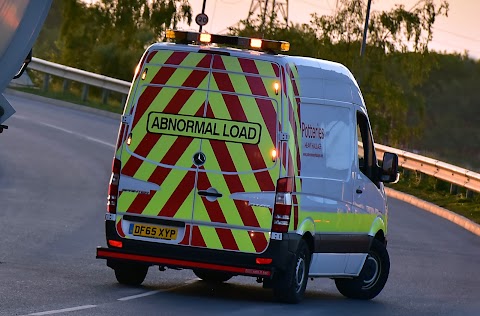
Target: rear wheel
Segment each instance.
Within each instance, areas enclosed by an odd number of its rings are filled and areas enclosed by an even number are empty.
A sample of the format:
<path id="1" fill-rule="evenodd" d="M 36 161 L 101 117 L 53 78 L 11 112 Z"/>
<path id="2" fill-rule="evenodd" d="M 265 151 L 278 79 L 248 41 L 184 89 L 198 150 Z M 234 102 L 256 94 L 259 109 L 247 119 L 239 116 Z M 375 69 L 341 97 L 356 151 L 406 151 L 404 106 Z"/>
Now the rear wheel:
<path id="1" fill-rule="evenodd" d="M 197 269 L 193 270 L 194 274 L 199 278 L 207 282 L 212 283 L 222 283 L 227 281 L 233 277 L 233 275 L 229 273 L 217 271 L 202 270 L 198 270 Z"/>
<path id="2" fill-rule="evenodd" d="M 385 285 L 388 278 L 390 266 L 389 256 L 385 244 L 376 239 L 374 239 L 370 250 L 368 254 L 363 267 L 358 277 L 351 279 L 336 279 L 335 282 L 337 288 L 342 295 L 350 298 L 367 300 L 376 297 L 381 292 Z"/>
<path id="3" fill-rule="evenodd" d="M 121 284 L 133 286 L 137 286 L 141 284 L 144 280 L 147 274 L 148 270 L 148 266 L 136 264 L 119 264 L 114 268 L 115 274 L 117 281 Z"/>
<path id="4" fill-rule="evenodd" d="M 280 301 L 288 303 L 299 303 L 303 298 L 307 283 L 308 277 L 311 254 L 305 239 L 301 239 L 298 246 L 294 259 L 287 270 L 283 272 L 279 272 L 274 278 L 273 283 L 273 293 L 275 298 Z"/>

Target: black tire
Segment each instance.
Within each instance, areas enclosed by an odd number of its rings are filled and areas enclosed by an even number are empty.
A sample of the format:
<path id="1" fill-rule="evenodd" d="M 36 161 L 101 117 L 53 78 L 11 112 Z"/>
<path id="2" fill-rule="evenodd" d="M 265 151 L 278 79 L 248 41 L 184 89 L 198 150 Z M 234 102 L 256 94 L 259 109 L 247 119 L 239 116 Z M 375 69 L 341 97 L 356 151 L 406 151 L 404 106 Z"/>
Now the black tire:
<path id="1" fill-rule="evenodd" d="M 374 298 L 383 290 L 388 278 L 390 266 L 390 262 L 388 253 L 385 244 L 378 240 L 374 239 L 363 267 L 358 277 L 351 279 L 336 279 L 335 282 L 337 288 L 341 294 L 349 298 L 368 300 Z"/>
<path id="2" fill-rule="evenodd" d="M 295 256 L 288 269 L 275 275 L 273 281 L 273 293 L 276 300 L 287 303 L 295 304 L 300 302 L 303 298 L 307 284 L 311 255 L 309 248 L 305 240 L 301 238 Z"/>
<path id="3" fill-rule="evenodd" d="M 114 268 L 115 274 L 117 281 L 121 284 L 132 286 L 136 286 L 141 285 L 143 281 L 144 281 L 148 271 L 149 266 L 134 264 L 119 264 Z"/>
<path id="4" fill-rule="evenodd" d="M 221 283 L 225 282 L 229 280 L 233 277 L 233 275 L 229 273 L 218 271 L 203 270 L 197 269 L 199 270 L 195 269 L 193 271 L 196 276 L 204 281 L 208 282 L 209 283 Z"/>

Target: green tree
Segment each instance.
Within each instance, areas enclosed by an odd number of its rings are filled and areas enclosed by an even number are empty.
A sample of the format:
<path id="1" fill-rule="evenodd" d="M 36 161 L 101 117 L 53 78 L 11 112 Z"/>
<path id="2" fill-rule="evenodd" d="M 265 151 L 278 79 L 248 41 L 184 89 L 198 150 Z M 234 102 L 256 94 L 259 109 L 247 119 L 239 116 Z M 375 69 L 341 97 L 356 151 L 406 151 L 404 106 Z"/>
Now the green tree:
<path id="1" fill-rule="evenodd" d="M 480 170 L 480 127 L 478 118 L 480 114 L 480 97 L 477 90 L 480 85 L 480 61 L 471 60 L 466 54 L 461 55 L 457 54 L 446 55 L 442 54 L 434 54 L 439 65 L 430 72 L 428 80 L 422 85 L 421 92 L 425 97 L 428 115 L 425 121 L 426 127 L 423 137 L 415 142 L 411 148 L 422 149 L 420 153 L 470 169 Z"/>
<path id="2" fill-rule="evenodd" d="M 406 10 L 402 4 L 387 12 L 372 12 L 369 25 L 368 45 L 364 58 L 360 58 L 359 54 L 365 16 L 365 7 L 362 1 L 354 0 L 340 0 L 337 15 L 331 16 L 313 14 L 310 25 L 291 25 L 287 28 L 282 27 L 271 18 L 267 28 L 261 28 L 262 22 L 258 19 L 251 21 L 241 21 L 241 27 L 231 29 L 231 33 L 246 36 L 257 36 L 287 40 L 292 43 L 291 54 L 320 58 L 339 62 L 346 65 L 354 74 L 359 81 L 367 105 L 374 130 L 376 141 L 394 146 L 406 146 L 421 133 L 424 120 L 425 102 L 418 90 L 421 84 L 424 83 L 436 61 L 428 52 L 428 44 L 432 38 L 432 28 L 437 16 L 448 14 L 448 3 L 444 1 L 437 5 L 431 0 L 426 0 L 411 10 Z"/>
<path id="3" fill-rule="evenodd" d="M 63 4 L 65 3 L 61 0 L 55 0 L 53 1 L 46 19 L 33 48 L 33 55 L 40 58 L 53 61 L 58 59 L 60 51 L 57 45 L 57 42 L 60 35 L 60 31 L 63 19 L 62 18 Z"/>
<path id="4" fill-rule="evenodd" d="M 64 64 L 109 76 L 126 80 L 131 80 L 136 63 L 147 46 L 162 39 L 162 35 L 166 28 L 175 27 L 179 21 L 184 21 L 190 24 L 192 19 L 191 8 L 187 0 L 101 0 L 89 5 L 77 0 L 65 0 L 60 40 L 61 53 L 60 62 Z"/>

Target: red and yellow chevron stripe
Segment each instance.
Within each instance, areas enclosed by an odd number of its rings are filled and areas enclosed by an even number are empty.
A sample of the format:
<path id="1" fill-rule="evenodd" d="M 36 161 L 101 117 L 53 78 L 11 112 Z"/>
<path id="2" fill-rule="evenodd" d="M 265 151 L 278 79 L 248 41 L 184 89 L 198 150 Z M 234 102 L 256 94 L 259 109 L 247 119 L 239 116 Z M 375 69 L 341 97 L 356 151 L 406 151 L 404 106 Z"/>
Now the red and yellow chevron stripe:
<path id="1" fill-rule="evenodd" d="M 160 50 L 148 53 L 139 74 L 146 72 L 145 79 L 135 78 L 135 95 L 129 101 L 125 112 L 134 116 L 128 131 L 119 131 L 124 135 L 132 133 L 132 144 L 119 146 L 117 154 L 121 154 L 122 166 L 121 175 L 160 185 L 160 190 L 148 194 L 126 191 L 120 192 L 117 212 L 121 214 L 132 213 L 153 217 L 172 218 L 186 222 L 186 230 L 179 244 L 246 252 L 260 252 L 267 248 L 272 217 L 270 208 L 249 205 L 247 201 L 230 199 L 230 194 L 240 192 L 275 192 L 275 180 L 279 177 L 280 165 L 270 157 L 271 150 L 278 147 L 277 135 L 282 129 L 282 116 L 289 117 L 293 114 L 293 100 L 287 99 L 292 105 L 288 113 L 281 113 L 281 102 L 287 97 L 273 88 L 276 83 L 291 89 L 280 66 L 274 63 L 253 58 L 247 58 L 191 52 L 166 51 Z M 261 135 L 258 144 L 180 136 L 148 132 L 149 116 L 151 112 L 191 117 L 226 120 L 236 122 L 253 122 L 258 125 Z M 210 201 L 198 195 L 195 190 L 206 190 L 213 187 L 222 193 L 223 197 Z M 203 166 L 198 167 L 193 164 L 192 157 L 201 150 L 207 158 Z M 299 128 L 293 122 L 289 119 L 291 131 Z M 288 174 L 299 170 L 289 167 Z M 294 164 L 292 158 L 288 158 L 292 167 Z M 289 163 L 283 162 L 284 171 Z"/>

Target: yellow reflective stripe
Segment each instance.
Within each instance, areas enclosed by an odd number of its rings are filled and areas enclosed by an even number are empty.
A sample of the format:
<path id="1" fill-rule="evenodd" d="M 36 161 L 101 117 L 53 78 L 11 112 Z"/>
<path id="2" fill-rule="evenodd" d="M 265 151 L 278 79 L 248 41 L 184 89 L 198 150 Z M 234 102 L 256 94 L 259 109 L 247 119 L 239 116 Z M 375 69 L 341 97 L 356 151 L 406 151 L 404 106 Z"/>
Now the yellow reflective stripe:
<path id="1" fill-rule="evenodd" d="M 249 161 L 245 152 L 242 145 L 226 142 L 227 149 L 231 156 L 233 162 L 235 166 L 235 170 L 240 171 L 252 170 Z M 253 173 L 240 175 L 240 180 L 244 188 L 245 192 L 257 192 L 261 191 L 256 178 Z M 228 119 L 232 119 L 228 111 L 226 106 L 213 106 L 211 107 L 215 117 L 220 117 Z M 221 95 L 216 93 L 209 96 L 214 96 L 210 103 L 219 104 L 225 104 Z M 264 129 L 267 127 L 263 126 L 262 128 Z M 233 156 L 231 153 L 236 153 Z M 213 99 L 216 103 L 213 103 Z M 206 168 L 211 170 L 211 168 Z"/>
<path id="2" fill-rule="evenodd" d="M 192 216 L 192 208 L 194 197 L 195 191 L 194 193 L 193 187 L 191 192 L 180 206 L 178 210 L 173 217 L 175 219 L 181 219 L 185 220 L 186 219 L 190 219 Z M 157 208 L 159 206 L 153 205 Z M 159 194 L 161 193 L 160 191 Z"/>
<path id="3" fill-rule="evenodd" d="M 163 50 L 158 50 L 157 52 L 149 62 L 148 64 L 164 64 L 173 53 L 173 51 Z"/>
<path id="4" fill-rule="evenodd" d="M 160 162 L 161 160 L 170 149 L 177 137 L 170 136 L 164 135 L 159 142 L 161 143 L 154 146 L 153 148 L 147 156 L 146 159 L 156 162 Z M 147 181 L 154 171 L 158 165 L 143 162 L 135 173 L 134 177 L 141 180 Z"/>
<path id="5" fill-rule="evenodd" d="M 127 210 L 133 202 L 138 194 L 138 193 L 133 192 L 129 192 L 123 191 L 125 192 L 122 192 L 118 199 L 118 202 L 117 202 L 119 209 L 121 205 L 121 210 Z"/>
<path id="6" fill-rule="evenodd" d="M 154 146 L 146 158 L 152 161 L 160 161 L 167 153 L 171 148 L 178 137 L 169 135 L 162 135 L 160 141 L 158 142 Z M 180 114 L 191 115 L 195 114 L 204 104 L 198 104 L 193 96 L 184 104 L 184 105 L 180 111 Z M 198 141 L 191 141 L 195 142 L 197 147 L 193 149 L 190 158 L 191 158 L 196 151 L 200 148 Z M 137 126 L 146 123 L 146 117 L 149 115 L 144 115 L 142 118 L 143 122 L 139 122 Z M 140 173 L 141 166 L 135 175 L 135 177 L 142 177 L 143 171 Z M 146 129 L 145 125 L 138 131 L 145 131 L 144 136 L 146 136 Z M 130 146 L 130 150 L 134 151 L 135 150 L 134 144 L 132 138 L 132 146 Z M 186 166 L 190 167 L 192 165 L 191 160 L 188 164 L 180 166 Z M 201 97 L 204 98 L 206 93 L 201 93 Z M 135 145 L 138 145 L 139 140 L 141 142 L 141 135 L 138 141 Z M 176 91 L 176 89 L 167 89 L 165 90 Z M 137 134 L 134 134 L 134 139 L 137 139 Z M 147 178 L 149 177 L 151 173 L 149 173 Z M 164 98 L 168 98 L 167 96 Z"/>
<path id="7" fill-rule="evenodd" d="M 255 63 L 259 73 L 260 74 L 264 76 L 268 76 L 275 77 L 277 76 L 274 70 L 274 67 L 278 67 L 279 69 L 278 65 L 274 64 L 271 62 L 266 61 L 254 60 Z"/>
<path id="8" fill-rule="evenodd" d="M 274 141 L 278 135 L 270 135 L 259 108 L 254 99 L 250 97 L 240 97 L 240 101 L 245 111 L 245 114 L 247 118 L 247 121 L 259 122 L 262 126 L 262 137 L 260 138 L 260 142 L 258 146 L 262 154 L 262 157 L 266 166 L 268 167 L 273 165 L 271 158 L 271 151 L 276 147 Z M 275 102 L 272 102 L 278 117 L 279 108 L 279 104 Z M 277 126 L 274 131 L 277 132 Z"/>
<path id="9" fill-rule="evenodd" d="M 161 160 L 169 150 L 173 144 L 177 137 L 167 136 L 163 136 L 159 142 L 161 142 L 161 146 L 154 146 L 154 149 L 147 155 L 146 159 L 156 162 L 160 162 Z M 157 165 L 150 163 L 142 163 L 136 172 L 134 177 L 141 180 L 148 181 L 148 180 L 157 167 Z"/>
<path id="10" fill-rule="evenodd" d="M 171 197 L 174 193 L 180 183 L 187 174 L 187 170 L 176 169 L 172 169 L 169 173 L 165 180 L 161 185 L 161 189 L 155 194 L 146 207 L 144 213 L 153 213 L 150 215 L 157 215 L 161 208 Z M 190 167 L 192 164 L 192 158 L 194 153 L 198 151 L 199 145 L 198 141 L 192 141 L 180 158 L 177 163 L 177 165 L 182 166 L 186 166 Z M 144 162 L 142 165 L 150 165 L 152 164 Z M 152 171 L 147 178 L 150 177 L 153 172 L 153 169 Z M 191 214 L 188 214 L 188 218 L 191 218 Z M 194 197 L 189 195 L 188 199 Z M 148 174 L 143 175 L 142 173 L 142 178 Z M 177 213 L 178 217 L 182 215 Z M 134 176 L 137 177 L 137 174 Z"/>
<path id="11" fill-rule="evenodd" d="M 240 251 L 253 253 L 251 252 L 256 252 L 255 248 L 251 239 L 249 235 L 249 232 L 244 230 L 232 229 L 232 233 L 239 250 Z"/>
<path id="12" fill-rule="evenodd" d="M 227 144 L 227 148 L 232 158 L 236 170 L 241 171 L 251 170 L 252 169 L 249 163 L 246 152 L 243 150 L 243 146 L 240 151 L 236 148 L 235 144 Z M 246 174 L 240 174 L 239 177 L 245 192 L 257 192 L 261 191 L 261 190 L 256 178 L 253 173 L 248 173 Z"/>
<path id="13" fill-rule="evenodd" d="M 162 107 L 153 107 L 142 116 L 132 132 L 132 142 L 129 148 L 133 153 L 140 143 L 147 134 L 147 128 L 148 114 L 152 111 L 159 111 L 163 110 L 173 97 L 178 90 L 174 88 L 163 88 L 152 103 L 152 104 L 159 103 L 163 105 Z M 202 102 L 206 97 L 206 93 L 201 91 L 195 91 L 182 107 L 179 112 L 180 114 L 189 115 L 194 115 L 200 108 L 204 106 Z M 169 149 L 173 142 L 178 137 L 163 135 L 160 142 L 153 147 L 148 156 L 148 159 L 155 161 L 160 161 Z M 166 145 L 166 141 L 171 140 L 168 147 Z M 128 161 L 124 160 L 125 164 Z"/>
<path id="14" fill-rule="evenodd" d="M 138 122 L 131 132 L 132 134 L 132 141 L 129 147 L 130 151 L 134 152 L 145 136 L 147 135 L 146 126 L 149 111 L 147 110 L 143 116 L 139 118 Z M 164 97 L 166 100 L 170 100 L 173 96 L 175 92 L 174 89 L 162 89 L 155 100 L 152 103 L 160 96 Z M 126 160 L 123 156 L 122 159 L 123 163 L 126 164 L 130 158 L 128 155 Z M 147 86 L 143 86 L 143 92 Z M 126 146 L 126 144 L 123 145 Z"/>
<path id="15" fill-rule="evenodd" d="M 342 213 L 334 212 L 336 213 L 322 212 L 306 212 L 302 212 L 302 220 L 309 215 L 314 219 L 315 227 L 315 231 L 330 232 L 337 232 L 339 233 L 350 232 L 354 233 L 359 232 L 369 232 L 371 228 L 373 221 L 377 218 L 377 214 L 364 214 Z"/>
<path id="16" fill-rule="evenodd" d="M 211 220 L 206 210 L 206 208 L 203 203 L 205 203 L 202 197 L 198 196 L 197 196 L 195 202 L 196 200 L 194 207 L 194 214 L 193 219 L 196 221 L 211 222 Z M 205 202 L 209 204 L 211 202 Z"/>
<path id="17" fill-rule="evenodd" d="M 214 249 L 223 249 L 223 247 L 216 231 L 215 228 L 211 227 L 203 226 L 198 226 L 202 235 L 204 241 L 207 247 L 207 248 Z"/>
<path id="18" fill-rule="evenodd" d="M 293 79 L 298 79 L 299 75 L 298 76 L 298 71 L 295 64 L 293 63 L 289 63 L 288 65 L 291 71 L 291 72 Z M 286 76 L 289 77 L 291 76 L 287 73 Z M 300 92 L 299 88 L 301 87 L 297 87 L 298 91 Z M 298 82 L 297 81 L 297 86 L 298 86 Z"/>
<path id="19" fill-rule="evenodd" d="M 131 87 L 129 91 L 129 96 L 126 105 L 125 105 L 123 114 L 128 113 L 130 113 L 130 110 L 134 103 L 134 96 L 135 96 L 133 92 L 137 88 L 139 81 L 139 76 L 135 81 L 133 81 Z"/>
<path id="20" fill-rule="evenodd" d="M 298 174 L 297 147 L 299 152 L 298 153 L 301 158 L 303 148 L 299 144 L 295 143 L 295 134 L 297 134 L 297 140 L 301 141 L 301 123 L 298 114 L 297 108 L 298 108 L 294 94 L 293 85 L 290 76 L 286 73 L 286 87 L 287 85 L 286 97 L 287 101 L 284 108 L 284 117 L 289 117 L 290 113 L 288 101 L 291 105 L 293 114 L 293 120 L 297 125 L 297 129 L 293 131 L 293 126 L 288 122 L 288 133 L 291 135 L 288 144 L 289 150 L 291 151 L 294 168 L 293 169 L 296 175 Z"/>
<path id="21" fill-rule="evenodd" d="M 278 94 L 276 94 L 275 89 L 275 83 L 276 83 L 280 84 L 280 80 L 277 78 L 271 79 L 273 78 L 262 78 L 263 84 L 268 94 L 268 98 L 269 97 L 276 100 L 279 104 L 281 101 L 280 89 L 279 87 Z"/>
<path id="22" fill-rule="evenodd" d="M 271 227 L 272 221 L 272 217 L 270 209 L 266 207 L 264 207 L 252 206 L 253 210 L 261 228 L 265 228 L 268 229 Z"/>
<path id="23" fill-rule="evenodd" d="M 228 224 L 237 225 L 243 225 L 242 219 L 233 200 L 224 195 L 222 198 L 217 199 L 220 205 L 220 208 Z M 217 160 L 223 158 L 216 156 L 211 146 L 210 142 L 203 142 L 202 146 L 202 150 L 207 157 L 212 157 L 212 159 L 208 159 L 205 164 L 209 163 L 208 168 L 206 165 L 204 169 L 217 170 L 221 170 Z M 214 173 L 206 173 L 209 180 L 215 187 L 219 192 L 230 192 L 230 191 L 223 175 Z M 206 208 L 203 202 L 199 201 L 195 207 L 195 214 L 197 211 L 197 206 L 201 206 L 202 209 Z M 199 197 L 198 200 L 203 199 Z"/>
<path id="24" fill-rule="evenodd" d="M 172 55 L 172 51 L 158 51 L 149 63 L 145 63 L 139 71 L 141 72 L 137 78 L 132 84 L 134 88 L 130 90 L 129 95 L 128 102 L 124 112 L 124 114 L 129 114 L 132 107 L 136 104 L 137 100 L 143 93 L 148 86 L 144 84 L 151 82 L 151 81 L 157 73 L 159 69 L 155 70 L 148 66 L 152 63 L 163 63 Z M 144 80 L 140 79 L 145 68 L 149 68 L 149 69 Z"/>
<path id="25" fill-rule="evenodd" d="M 133 135 L 141 141 L 146 134 L 146 123 L 148 119 L 148 113 L 151 111 L 163 111 L 178 91 L 178 89 L 163 88 L 152 102 L 153 108 L 146 111 L 144 115 L 142 116 L 132 132 L 140 135 Z M 193 69 L 189 68 L 176 68 L 165 84 L 167 86 L 181 86 L 192 73 Z M 157 74 L 163 67 L 174 67 L 172 66 L 167 65 L 163 66 L 148 66 L 149 70 L 147 73 L 147 79 L 143 81 L 139 91 L 135 94 L 138 99 L 148 86 L 147 85 Z M 194 53 L 189 53 L 179 66 L 191 67 L 195 67 L 198 63 L 205 55 Z M 171 56 L 172 52 L 165 53 L 163 52 L 158 52 L 152 60 L 151 63 L 155 62 L 157 63 L 164 62 Z M 208 74 L 202 81 L 199 88 L 207 89 L 208 85 Z M 205 93 L 195 91 L 189 100 L 194 99 L 200 94 L 201 97 L 205 98 Z M 134 144 L 132 143 L 131 149 L 136 150 Z M 198 109 L 199 104 L 196 104 L 196 111 Z M 185 106 L 181 109 L 185 111 Z M 138 145 L 139 141 L 135 144 Z"/>
<path id="26" fill-rule="evenodd" d="M 243 71 L 240 64 L 239 59 L 238 57 L 222 56 L 221 57 L 221 58 L 225 67 L 227 71 L 242 73 Z"/>
<path id="27" fill-rule="evenodd" d="M 243 73 L 243 70 L 240 64 L 239 59 L 250 59 L 248 58 L 235 57 L 227 56 L 221 56 L 222 61 L 225 66 L 226 71 L 232 72 Z M 254 62 L 259 73 L 259 75 L 263 76 L 276 77 L 276 74 L 273 68 L 272 62 L 252 59 Z M 256 74 L 251 74 L 254 75 Z"/>
<path id="28" fill-rule="evenodd" d="M 275 148 L 272 138 L 262 117 L 262 115 L 254 98 L 250 96 L 238 96 L 239 100 L 247 118 L 247 121 L 259 123 L 262 127 L 262 135 L 260 139 L 260 143 L 258 145 L 261 152 L 266 166 L 272 166 L 272 163 L 270 155 L 271 150 Z M 219 117 L 231 119 L 226 107 L 211 106 L 215 116 L 219 118 L 218 114 L 223 115 Z M 219 93 L 210 93 L 209 97 L 211 104 L 226 104 Z M 251 91 L 246 82 L 245 76 L 239 76 L 239 82 L 243 78 L 248 88 L 248 92 L 243 92 L 251 95 Z M 214 79 L 211 83 L 211 90 L 218 90 L 218 87 Z M 236 93 L 238 93 L 237 81 L 231 80 Z M 278 116 L 279 103 L 273 102 L 276 111 Z M 251 169 L 250 165 L 248 169 L 241 168 L 236 170 L 241 171 Z M 223 107 L 225 111 L 222 113 L 218 113 Z M 276 139 L 276 134 L 272 136 Z M 248 164 L 248 159 L 244 161 Z"/>

